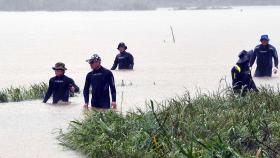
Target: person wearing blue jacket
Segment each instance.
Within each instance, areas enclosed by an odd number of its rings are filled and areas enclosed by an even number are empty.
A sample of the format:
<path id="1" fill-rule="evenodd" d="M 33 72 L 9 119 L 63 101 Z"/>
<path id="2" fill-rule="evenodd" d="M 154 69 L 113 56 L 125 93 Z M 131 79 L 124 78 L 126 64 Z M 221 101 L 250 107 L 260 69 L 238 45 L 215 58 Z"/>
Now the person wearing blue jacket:
<path id="1" fill-rule="evenodd" d="M 249 65 L 250 58 L 250 54 L 246 51 L 244 50 L 242 51 L 241 51 L 239 55 L 239 59 L 236 64 L 232 69 L 231 71 L 232 81 L 233 90 L 235 93 L 244 94 L 248 91 L 252 91 L 251 90 L 258 92 L 258 90 L 255 84 L 251 75 L 251 71 Z"/>
<path id="2" fill-rule="evenodd" d="M 125 69 L 129 69 L 132 70 L 134 66 L 134 57 L 128 52 L 126 52 L 127 48 L 128 47 L 124 44 L 126 43 L 121 42 L 121 44 L 120 42 L 117 48 L 118 49 L 120 53 L 115 57 L 114 63 L 111 69 L 111 70 L 115 70 L 118 67 L 119 70 Z"/>
<path id="3" fill-rule="evenodd" d="M 55 72 L 55 77 L 52 77 L 49 81 L 49 86 L 43 101 L 45 104 L 51 96 L 52 94 L 53 96 L 53 104 L 57 104 L 60 101 L 64 102 L 68 102 L 70 94 L 70 93 L 79 92 L 79 87 L 75 84 L 74 80 L 70 78 L 65 75 L 65 71 L 67 70 L 64 63 L 58 62 L 58 64 L 57 62 L 53 68 L 53 69 Z"/>
<path id="4" fill-rule="evenodd" d="M 275 47 L 269 44 L 269 39 L 268 35 L 262 35 L 260 40 L 261 42 L 261 44 L 255 47 L 254 51 L 252 55 L 250 63 L 250 67 L 252 67 L 256 59 L 257 61 L 257 67 L 254 76 L 257 77 L 271 77 L 272 75 L 272 70 L 273 68 L 273 71 L 276 75 L 278 68 L 278 57 L 277 52 Z M 271 67 L 273 67 L 272 57 L 274 60 L 274 68 Z"/>
<path id="5" fill-rule="evenodd" d="M 92 70 L 87 74 L 83 92 L 85 105 L 83 107 L 88 108 L 89 103 L 89 99 L 90 89 L 91 87 L 91 92 L 92 96 L 91 101 L 91 106 L 95 108 L 104 109 L 109 109 L 112 105 L 112 108 L 116 108 L 117 104 L 116 103 L 116 90 L 115 86 L 114 77 L 111 71 L 101 66 L 101 58 L 96 54 L 94 54 L 90 59 L 86 60 L 89 63 Z M 110 105 L 110 95 L 109 91 L 111 91 L 112 102 Z"/>

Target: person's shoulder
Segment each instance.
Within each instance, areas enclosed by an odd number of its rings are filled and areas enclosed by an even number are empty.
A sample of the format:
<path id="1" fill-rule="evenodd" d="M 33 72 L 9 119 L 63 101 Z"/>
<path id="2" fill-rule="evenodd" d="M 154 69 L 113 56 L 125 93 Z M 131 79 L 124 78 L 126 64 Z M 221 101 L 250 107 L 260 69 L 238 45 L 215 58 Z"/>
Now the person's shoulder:
<path id="1" fill-rule="evenodd" d="M 104 67 L 102 67 L 102 71 L 107 74 L 112 74 L 112 71 Z"/>
<path id="2" fill-rule="evenodd" d="M 241 72 L 241 65 L 237 63 L 236 64 L 234 67 L 234 70 L 238 72 Z"/>
<path id="3" fill-rule="evenodd" d="M 260 44 L 256 46 L 255 49 L 259 49 L 261 45 L 262 44 Z"/>
<path id="4" fill-rule="evenodd" d="M 52 77 L 48 80 L 50 81 L 54 81 L 56 78 L 56 76 Z"/>
<path id="5" fill-rule="evenodd" d="M 88 77 L 88 76 L 92 75 L 93 71 L 89 71 L 91 72 L 88 72 L 86 76 Z"/>
<path id="6" fill-rule="evenodd" d="M 130 52 L 127 52 L 128 55 L 133 56 Z"/>
<path id="7" fill-rule="evenodd" d="M 72 78 L 65 75 L 65 79 L 72 81 L 74 80 Z"/>
<path id="8" fill-rule="evenodd" d="M 269 49 L 273 50 L 277 50 L 276 49 L 273 45 L 269 44 Z"/>

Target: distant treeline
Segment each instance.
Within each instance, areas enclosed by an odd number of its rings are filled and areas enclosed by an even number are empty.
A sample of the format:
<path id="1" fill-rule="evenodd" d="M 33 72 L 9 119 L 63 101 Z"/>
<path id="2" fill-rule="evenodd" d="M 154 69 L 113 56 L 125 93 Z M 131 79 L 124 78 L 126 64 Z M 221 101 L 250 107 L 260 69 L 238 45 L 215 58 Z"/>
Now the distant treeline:
<path id="1" fill-rule="evenodd" d="M 188 7 L 197 7 L 220 6 L 224 6 L 247 5 L 280 5 L 280 0 L 0 0 L 0 11 L 35 11 L 39 10 L 54 11 L 59 11 L 82 10 L 150 10 L 162 7 L 177 7 L 181 8 Z"/>

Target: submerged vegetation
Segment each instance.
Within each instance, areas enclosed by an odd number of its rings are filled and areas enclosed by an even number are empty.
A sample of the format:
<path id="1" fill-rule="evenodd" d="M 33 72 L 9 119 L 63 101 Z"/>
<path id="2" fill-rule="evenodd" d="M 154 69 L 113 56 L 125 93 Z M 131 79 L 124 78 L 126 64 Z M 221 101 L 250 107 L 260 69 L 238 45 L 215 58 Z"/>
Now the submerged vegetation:
<path id="1" fill-rule="evenodd" d="M 96 111 L 88 112 L 83 120 L 76 120 L 71 122 L 67 132 L 60 131 L 58 138 L 60 144 L 70 149 L 78 151 L 83 153 L 89 157 L 186 157 L 190 158 L 203 157 L 225 158 L 244 157 L 278 157 L 280 153 L 280 95 L 279 91 L 272 88 L 261 88 L 259 93 L 252 93 L 248 94 L 244 97 L 234 95 L 230 89 L 222 92 L 217 92 L 209 94 L 198 94 L 192 98 L 189 93 L 185 93 L 182 97 L 178 97 L 165 102 L 159 103 L 149 102 L 147 111 L 138 110 L 135 112 L 130 112 L 125 115 L 120 114 L 114 111 L 98 112 Z"/>
<path id="2" fill-rule="evenodd" d="M 48 88 L 48 86 L 46 83 L 42 82 L 41 83 L 29 85 L 31 86 L 29 88 L 21 87 L 16 88 L 12 87 L 5 89 L 0 90 L 0 103 L 8 102 L 12 101 L 13 102 L 17 102 L 25 100 L 38 99 L 42 99 L 44 96 Z"/>

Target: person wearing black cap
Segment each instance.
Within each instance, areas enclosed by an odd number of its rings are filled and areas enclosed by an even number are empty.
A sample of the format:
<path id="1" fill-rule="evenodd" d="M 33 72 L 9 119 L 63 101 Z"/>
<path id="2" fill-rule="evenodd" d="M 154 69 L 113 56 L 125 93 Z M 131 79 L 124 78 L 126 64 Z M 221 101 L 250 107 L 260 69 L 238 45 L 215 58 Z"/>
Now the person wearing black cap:
<path id="1" fill-rule="evenodd" d="M 115 86 L 114 77 L 111 71 L 101 66 L 101 58 L 96 54 L 94 54 L 90 59 L 86 60 L 90 65 L 92 71 L 87 74 L 83 92 L 85 105 L 83 106 L 88 109 L 89 99 L 89 91 L 91 87 L 92 91 L 91 106 L 95 108 L 108 109 L 110 108 L 110 99 L 109 88 L 110 88 L 112 100 L 112 108 L 116 108 L 116 90 Z"/>
<path id="2" fill-rule="evenodd" d="M 120 53 L 115 57 L 114 63 L 111 69 L 111 70 L 115 70 L 117 67 L 118 65 L 118 69 L 131 69 L 132 71 L 134 64 L 134 59 L 132 55 L 130 53 L 126 52 L 127 46 L 126 47 L 125 43 L 121 42 L 121 44 L 120 42 L 117 48 L 118 49 Z"/>
<path id="3" fill-rule="evenodd" d="M 79 92 L 79 87 L 75 84 L 74 80 L 70 78 L 65 75 L 65 70 L 67 70 L 64 63 L 59 62 L 55 64 L 56 65 L 52 68 L 55 72 L 55 77 L 52 77 L 49 81 L 49 86 L 46 94 L 43 101 L 45 104 L 51 96 L 52 94 L 53 96 L 53 104 L 57 104 L 59 101 L 68 102 L 69 98 L 70 92 L 74 93 L 75 92 Z"/>
<path id="4" fill-rule="evenodd" d="M 249 65 L 250 57 L 247 51 L 243 50 L 239 55 L 239 59 L 235 66 L 231 69 L 232 81 L 233 91 L 236 93 L 240 93 L 244 94 L 248 91 L 252 90 L 258 92 L 258 90 L 253 80 L 251 75 L 251 71 Z"/>
<path id="5" fill-rule="evenodd" d="M 256 59 L 257 61 L 257 66 L 254 77 L 271 77 L 272 73 L 272 68 L 275 75 L 276 74 L 278 69 L 278 57 L 277 52 L 275 47 L 269 44 L 269 39 L 268 35 L 262 35 L 260 40 L 261 42 L 261 44 L 255 47 L 254 51 L 252 55 L 252 58 L 250 62 L 250 67 L 252 67 Z M 273 69 L 272 58 L 274 59 L 274 63 L 275 67 Z"/>

